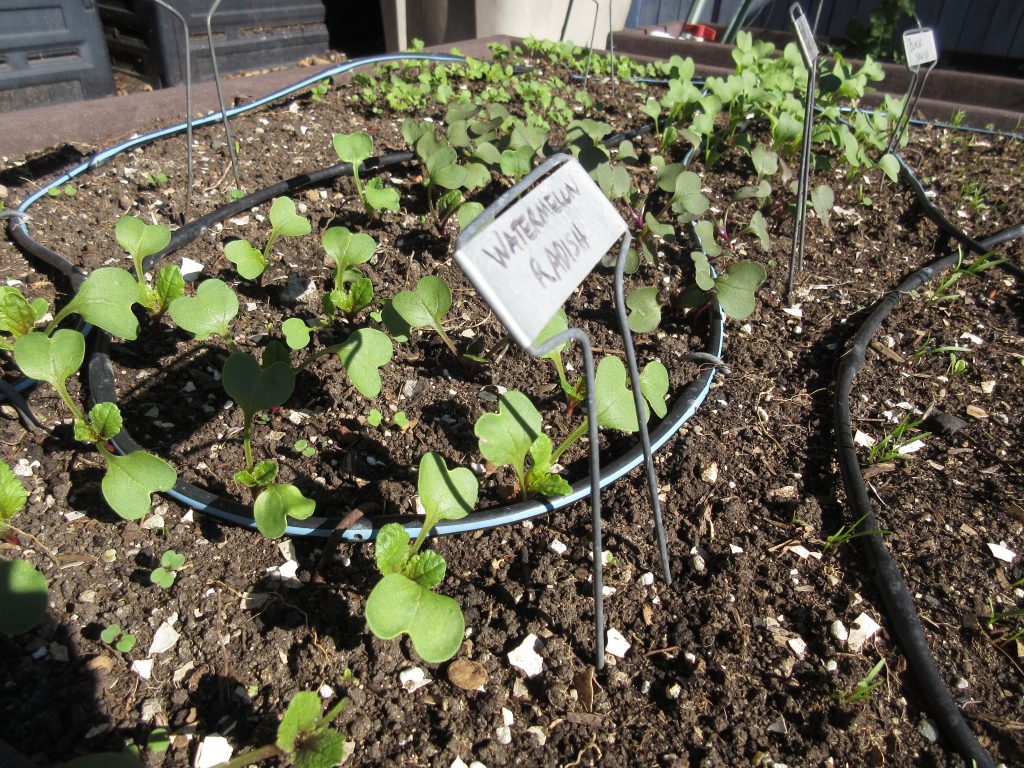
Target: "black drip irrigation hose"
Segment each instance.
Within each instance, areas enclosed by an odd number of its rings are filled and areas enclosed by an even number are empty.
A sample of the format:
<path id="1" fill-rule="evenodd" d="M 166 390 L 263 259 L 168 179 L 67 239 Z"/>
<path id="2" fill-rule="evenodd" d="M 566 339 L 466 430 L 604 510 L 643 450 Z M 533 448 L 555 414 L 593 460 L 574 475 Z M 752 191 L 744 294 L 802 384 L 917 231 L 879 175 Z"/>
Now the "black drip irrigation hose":
<path id="1" fill-rule="evenodd" d="M 352 174 L 351 163 L 340 163 L 292 177 L 228 203 L 174 231 L 167 248 L 145 260 L 146 269 L 200 237 L 208 227 L 276 197 Z M 591 485 L 589 477 L 574 482 L 569 496 L 536 499 L 478 512 L 458 521 L 441 521 L 431 535 L 455 534 L 515 523 L 565 507 L 589 494 Z M 394 522 L 403 525 L 413 537 L 418 534 L 422 519 L 412 515 L 363 516 L 343 531 L 336 530 L 339 518 L 312 517 L 289 525 L 284 535 L 329 537 L 333 536 L 352 541 L 372 540 L 381 526 Z M 255 528 L 252 508 L 179 480 L 167 495 L 186 506 L 237 525 Z M 703 371 L 679 393 L 669 413 L 651 433 L 652 449 L 658 449 L 670 439 L 705 400 L 716 372 L 713 367 Z M 116 388 L 110 354 L 110 336 L 98 329 L 87 365 L 90 396 L 93 402 L 116 402 Z M 34 240 L 23 220 L 11 228 L 12 238 L 27 252 L 69 277 L 76 291 L 87 274 L 64 257 Z M 184 130 L 184 125 L 152 133 L 105 151 L 48 185 L 52 186 L 106 162 L 123 151 Z M 637 444 L 601 468 L 600 487 L 606 487 L 640 464 L 644 458 Z M 724 337 L 724 316 L 716 302 L 710 313 L 706 354 L 717 360 L 721 354 Z M 366 161 L 360 170 L 370 173 L 410 162 L 416 155 L 407 152 L 396 152 Z M 121 454 L 141 449 L 125 429 L 110 442 Z M 255 102 L 261 105 L 319 82 L 324 73 Z M 607 137 L 603 143 L 609 145 L 650 132 L 654 126 L 649 122 L 636 129 Z M 347 68 L 391 60 L 395 57 L 373 57 L 349 63 Z M 22 213 L 45 193 L 45 188 L 21 204 Z M 35 383 L 29 379 L 21 379 L 18 388 Z M 219 113 L 204 119 L 205 123 L 219 118 Z"/>
<path id="2" fill-rule="evenodd" d="M 881 536 L 875 535 L 861 538 L 871 577 L 882 596 L 887 615 L 928 706 L 945 736 L 960 755 L 980 768 L 991 768 L 995 763 L 973 734 L 945 685 L 932 657 L 911 595 L 899 567 Z M 884 320 L 907 294 L 928 282 L 942 272 L 956 266 L 962 256 L 959 249 L 932 261 L 907 277 L 878 302 L 850 341 L 849 348 L 838 363 L 834 408 L 834 421 L 838 457 L 844 486 L 853 519 L 863 519 L 864 530 L 879 530 L 861 470 L 853 437 L 849 402 L 853 380 L 865 362 L 867 346 Z M 1024 237 L 1024 223 L 1000 231 L 980 241 L 983 254 L 1003 243 Z"/>

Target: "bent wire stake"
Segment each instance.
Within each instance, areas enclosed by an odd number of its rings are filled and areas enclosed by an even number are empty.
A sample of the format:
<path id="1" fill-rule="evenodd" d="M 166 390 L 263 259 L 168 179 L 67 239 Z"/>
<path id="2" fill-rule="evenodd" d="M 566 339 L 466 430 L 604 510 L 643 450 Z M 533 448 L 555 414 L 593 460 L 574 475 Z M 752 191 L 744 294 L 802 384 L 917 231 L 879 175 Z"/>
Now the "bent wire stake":
<path id="1" fill-rule="evenodd" d="M 808 70 L 807 90 L 799 175 L 794 230 L 787 295 L 787 299 L 791 301 L 797 273 L 802 272 L 806 227 L 806 207 L 810 168 L 810 149 L 814 112 L 817 77 L 817 62 L 819 50 L 803 10 L 799 3 L 794 3 L 789 10 L 791 23 L 796 33 L 802 57 Z"/>
<path id="2" fill-rule="evenodd" d="M 236 155 L 232 135 L 230 130 L 227 112 L 223 96 L 219 71 L 212 30 L 212 19 L 223 0 L 215 0 L 206 17 L 206 27 L 208 44 L 217 96 L 228 146 L 230 161 L 236 189 L 241 189 L 241 185 L 237 166 Z"/>
<path id="3" fill-rule="evenodd" d="M 190 53 L 190 38 L 188 24 L 184 16 L 176 9 L 163 0 L 152 0 L 158 5 L 173 14 L 181 23 L 183 27 L 184 39 L 186 93 L 186 126 L 187 178 L 186 201 L 184 215 L 184 221 L 188 220 L 190 211 L 193 181 L 193 164 L 192 131 L 193 126 L 191 64 Z"/>
<path id="4" fill-rule="evenodd" d="M 923 28 L 918 19 L 918 28 L 905 30 L 902 37 L 907 63 L 907 67 L 911 74 L 911 78 L 900 115 L 893 127 L 893 132 L 886 148 L 886 153 L 894 153 L 899 146 L 902 137 L 908 126 L 911 117 L 923 92 L 928 76 L 936 65 L 938 54 L 934 33 L 931 28 Z M 922 66 L 926 66 L 924 77 L 920 76 Z"/>
<path id="5" fill-rule="evenodd" d="M 499 198 L 464 230 L 457 241 L 455 260 L 518 344 L 536 359 L 571 340 L 580 343 L 584 354 L 590 448 L 590 485 L 592 508 L 593 584 L 595 604 L 596 668 L 604 666 L 603 566 L 601 528 L 600 473 L 596 392 L 590 340 L 581 329 L 572 328 L 538 345 L 536 341 L 552 317 L 616 241 L 623 240 L 617 264 L 616 297 L 634 392 L 634 403 L 642 438 L 647 438 L 644 406 L 622 296 L 622 271 L 631 238 L 624 223 L 575 158 L 562 154 L 552 156 Z M 645 454 L 660 545 L 664 538 L 649 439 L 645 439 Z M 514 212 L 498 219 L 515 205 Z M 667 557 L 662 562 L 668 572 Z"/>
<path id="6" fill-rule="evenodd" d="M 594 18 L 592 26 L 592 30 L 589 42 L 587 59 L 586 61 L 584 77 L 584 89 L 588 89 L 589 79 L 589 74 L 594 47 L 594 43 L 596 36 L 596 28 L 600 12 L 600 5 L 599 0 L 591 0 L 595 6 Z"/>

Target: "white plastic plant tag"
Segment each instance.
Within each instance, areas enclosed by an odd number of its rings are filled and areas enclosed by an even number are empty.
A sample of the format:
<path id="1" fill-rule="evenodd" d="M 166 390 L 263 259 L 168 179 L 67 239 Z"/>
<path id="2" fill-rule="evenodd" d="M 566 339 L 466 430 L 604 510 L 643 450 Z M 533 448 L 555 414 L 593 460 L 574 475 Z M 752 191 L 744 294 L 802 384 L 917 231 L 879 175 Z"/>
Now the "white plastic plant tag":
<path id="1" fill-rule="evenodd" d="M 938 57 L 934 33 L 930 28 L 906 30 L 903 34 L 903 42 L 908 68 L 912 70 L 924 65 L 929 66 L 935 63 Z"/>
<path id="2" fill-rule="evenodd" d="M 806 66 L 811 67 L 819 55 L 819 49 L 806 16 L 802 8 L 797 2 L 790 7 L 790 17 L 793 28 L 797 36 L 800 49 Z"/>
<path id="3" fill-rule="evenodd" d="M 478 228 L 471 228 L 460 240 L 454 257 L 461 268 L 516 341 L 527 350 L 551 318 L 605 254 L 626 232 L 625 224 L 611 204 L 575 158 L 568 158 L 515 202 L 494 214 L 487 210 L 479 218 L 495 217 Z"/>

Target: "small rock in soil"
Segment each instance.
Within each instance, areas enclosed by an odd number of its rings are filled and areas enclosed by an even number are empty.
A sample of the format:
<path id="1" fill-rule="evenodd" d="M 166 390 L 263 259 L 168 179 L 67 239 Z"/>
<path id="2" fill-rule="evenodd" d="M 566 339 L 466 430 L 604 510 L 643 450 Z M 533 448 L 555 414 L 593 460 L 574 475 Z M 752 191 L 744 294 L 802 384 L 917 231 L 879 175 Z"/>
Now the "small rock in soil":
<path id="1" fill-rule="evenodd" d="M 868 639 L 869 639 L 881 629 L 880 625 L 871 617 L 865 613 L 861 613 L 854 622 L 854 628 L 849 631 L 848 638 L 848 646 L 850 650 L 855 653 L 859 653 Z"/>
<path id="2" fill-rule="evenodd" d="M 414 667 L 402 671 L 399 675 L 400 682 L 404 690 L 411 693 L 429 684 L 432 680 L 426 676 L 425 672 L 420 668 Z"/>
<path id="3" fill-rule="evenodd" d="M 1000 542 L 999 544 L 989 543 L 987 545 L 992 555 L 997 559 L 1005 562 L 1012 563 L 1016 556 L 1016 553 L 1006 547 L 1004 542 Z"/>
<path id="4" fill-rule="evenodd" d="M 196 757 L 195 768 L 212 768 L 220 763 L 230 760 L 234 750 L 225 738 L 215 734 L 211 734 L 203 739 L 199 746 Z"/>
<path id="5" fill-rule="evenodd" d="M 618 630 L 610 627 L 607 631 L 606 651 L 614 657 L 623 658 L 630 647 L 630 644 Z"/>
<path id="6" fill-rule="evenodd" d="M 935 743 L 938 739 L 938 732 L 933 722 L 927 718 L 923 718 L 918 725 L 918 729 L 922 736 L 930 743 Z"/>
<path id="7" fill-rule="evenodd" d="M 155 633 L 147 655 L 150 656 L 156 655 L 167 651 L 174 647 L 181 635 L 175 630 L 173 626 L 179 616 L 175 612 L 159 627 Z"/>
<path id="8" fill-rule="evenodd" d="M 465 659 L 458 659 L 449 666 L 448 673 L 449 680 L 458 687 L 464 690 L 482 690 L 488 678 L 486 669 L 483 665 L 476 661 Z"/>
<path id="9" fill-rule="evenodd" d="M 543 659 L 536 650 L 541 646 L 537 635 L 530 633 L 520 645 L 508 654 L 508 658 L 511 665 L 522 672 L 529 678 L 533 677 L 541 673 L 543 668 Z"/>
<path id="10" fill-rule="evenodd" d="M 152 659 L 146 659 L 144 660 L 137 660 L 133 662 L 131 667 L 133 671 L 137 673 L 142 680 L 150 680 L 154 663 Z"/>

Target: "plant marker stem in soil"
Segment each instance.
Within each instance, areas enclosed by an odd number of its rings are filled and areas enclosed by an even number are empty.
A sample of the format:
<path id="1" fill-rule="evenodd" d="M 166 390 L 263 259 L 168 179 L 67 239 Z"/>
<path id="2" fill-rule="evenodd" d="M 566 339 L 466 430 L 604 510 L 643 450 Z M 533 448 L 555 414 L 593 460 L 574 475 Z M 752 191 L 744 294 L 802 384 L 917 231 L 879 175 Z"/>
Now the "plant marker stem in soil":
<path id="1" fill-rule="evenodd" d="M 808 24 L 806 17 L 799 3 L 793 3 L 789 12 L 792 24 L 797 34 L 800 50 L 808 71 L 808 77 L 800 164 L 793 239 L 787 297 L 791 302 L 796 276 L 802 269 L 806 230 L 806 208 L 809 180 L 810 149 L 817 79 L 817 70 L 818 48 Z"/>

